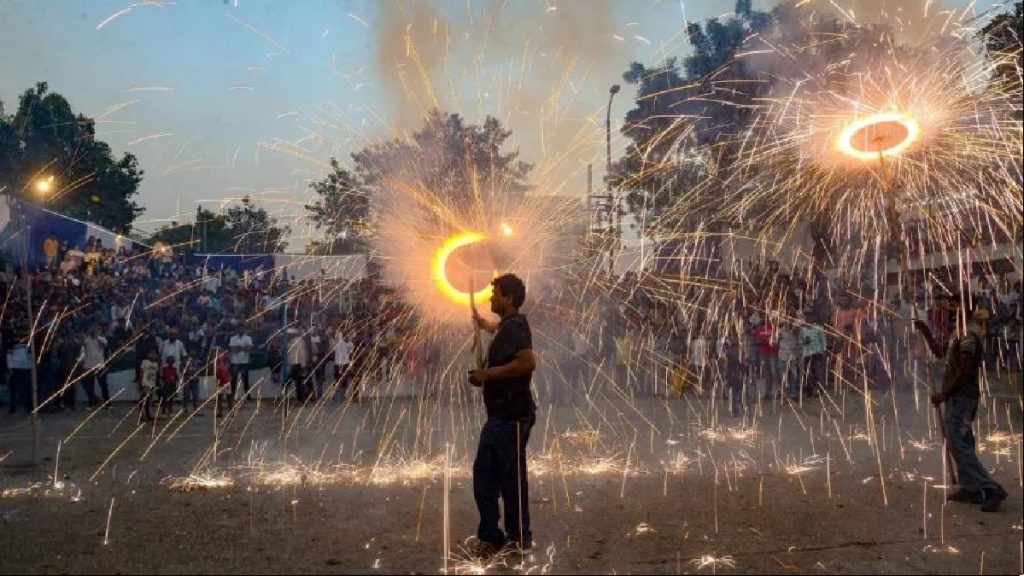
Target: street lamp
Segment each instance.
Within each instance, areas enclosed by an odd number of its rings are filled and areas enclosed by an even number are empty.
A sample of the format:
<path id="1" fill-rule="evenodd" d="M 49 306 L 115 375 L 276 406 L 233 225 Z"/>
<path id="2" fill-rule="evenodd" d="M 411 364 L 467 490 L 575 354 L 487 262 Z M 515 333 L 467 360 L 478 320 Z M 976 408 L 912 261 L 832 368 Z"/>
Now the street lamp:
<path id="1" fill-rule="evenodd" d="M 53 188 L 54 176 L 50 175 L 50 176 L 44 178 L 40 178 L 35 181 L 34 186 L 35 190 L 40 194 L 45 195 L 50 193 Z"/>
<path id="2" fill-rule="evenodd" d="M 610 133 L 610 119 L 611 107 L 614 97 L 620 90 L 620 86 L 616 84 L 610 87 L 609 92 L 609 96 L 606 120 L 606 178 L 607 190 L 611 192 L 611 156 Z"/>
<path id="3" fill-rule="evenodd" d="M 621 226 L 620 217 L 616 220 L 619 209 L 617 198 L 612 198 L 612 170 L 611 159 L 610 126 L 611 106 L 615 95 L 621 90 L 619 84 L 613 84 L 609 90 L 609 96 L 606 119 L 606 190 L 610 199 L 610 210 L 615 210 L 609 213 L 609 230 L 611 230 L 613 221 L 616 223 L 616 231 L 621 237 Z M 609 253 L 609 277 L 614 276 L 614 262 L 615 248 L 614 242 L 610 244 Z"/>
<path id="4" fill-rule="evenodd" d="M 22 244 L 21 251 L 21 269 L 26 296 L 26 309 L 29 319 L 29 327 L 27 347 L 31 363 L 31 430 L 32 434 L 31 457 L 32 465 L 38 466 L 40 462 L 41 446 L 41 436 L 38 399 L 38 376 L 36 359 L 37 355 L 33 319 L 36 313 L 33 306 L 32 280 L 29 274 L 28 257 L 30 243 L 31 229 L 22 199 L 13 198 L 8 195 L 7 199 L 12 221 L 19 221 L 21 225 Z M 47 191 L 52 184 L 52 177 L 45 181 Z M 39 182 L 35 185 L 39 190 Z"/>

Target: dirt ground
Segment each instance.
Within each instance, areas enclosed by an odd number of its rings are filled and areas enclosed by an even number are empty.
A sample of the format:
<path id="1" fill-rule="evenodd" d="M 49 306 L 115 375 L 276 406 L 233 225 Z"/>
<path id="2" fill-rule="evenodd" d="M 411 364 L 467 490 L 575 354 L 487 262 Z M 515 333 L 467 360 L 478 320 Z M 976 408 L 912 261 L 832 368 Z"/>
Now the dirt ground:
<path id="1" fill-rule="evenodd" d="M 509 555 L 488 568 L 467 557 L 459 545 L 475 531 L 477 519 L 467 468 L 476 441 L 482 408 L 473 401 L 442 402 L 383 398 L 352 405 L 328 404 L 285 413 L 266 402 L 243 409 L 216 428 L 209 408 L 202 417 L 138 427 L 128 404 L 93 413 L 80 411 L 43 417 L 44 465 L 34 469 L 20 464 L 30 457 L 29 423 L 24 415 L 0 419 L 0 543 L 0 573 L 422 573 L 487 571 L 491 573 L 878 573 L 987 574 L 1023 573 L 1020 408 L 1014 401 L 991 403 L 978 418 L 983 461 L 1011 494 L 998 514 L 984 514 L 975 506 L 953 503 L 943 507 L 943 458 L 934 427 L 929 432 L 931 409 L 916 403 L 911 391 L 873 394 L 874 408 L 866 415 L 864 398 L 852 392 L 825 403 L 763 405 L 753 421 L 725 418 L 718 399 L 625 398 L 615 393 L 573 398 L 571 407 L 542 406 L 532 438 L 531 503 L 536 547 L 524 557 Z M 207 480 L 203 489 L 184 492 L 171 485 L 193 472 Z M 230 487 L 212 486 L 217 478 L 231 480 Z"/>

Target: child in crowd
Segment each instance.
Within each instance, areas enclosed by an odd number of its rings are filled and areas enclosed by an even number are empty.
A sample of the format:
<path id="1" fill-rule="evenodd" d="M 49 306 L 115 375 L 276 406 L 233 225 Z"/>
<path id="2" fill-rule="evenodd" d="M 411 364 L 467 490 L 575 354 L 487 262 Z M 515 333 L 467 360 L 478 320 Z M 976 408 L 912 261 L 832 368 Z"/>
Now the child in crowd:
<path id="1" fill-rule="evenodd" d="M 162 412 L 170 415 L 173 411 L 173 405 L 174 397 L 177 391 L 179 375 L 174 362 L 175 360 L 173 356 L 167 356 L 165 365 L 163 367 L 161 373 L 162 386 L 161 387 L 161 400 Z"/>
<path id="2" fill-rule="evenodd" d="M 227 355 L 223 353 L 219 348 L 214 349 L 215 361 L 215 372 L 217 384 L 216 401 L 216 417 L 223 416 L 224 406 L 230 407 L 232 403 L 231 385 L 232 377 Z"/>

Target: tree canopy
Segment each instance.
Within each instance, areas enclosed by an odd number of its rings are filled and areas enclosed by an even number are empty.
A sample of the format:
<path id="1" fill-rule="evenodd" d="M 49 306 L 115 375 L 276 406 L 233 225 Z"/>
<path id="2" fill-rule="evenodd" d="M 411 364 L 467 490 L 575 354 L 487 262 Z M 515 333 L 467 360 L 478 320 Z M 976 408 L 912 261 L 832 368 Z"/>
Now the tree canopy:
<path id="1" fill-rule="evenodd" d="M 428 206 L 433 212 L 423 216 L 451 224 L 462 218 L 470 218 L 493 204 L 508 205 L 518 203 L 529 188 L 528 178 L 533 166 L 520 160 L 518 150 L 505 150 L 511 131 L 503 127 L 498 119 L 488 116 L 481 125 L 467 123 L 460 114 L 431 110 L 425 119 L 423 126 L 408 138 L 397 138 L 369 146 L 353 154 L 351 169 L 332 159 L 330 172 L 321 180 L 311 183 L 316 200 L 307 206 L 310 218 L 327 240 L 317 243 L 317 247 L 334 253 L 358 250 L 372 233 L 375 204 L 382 204 L 395 196 L 421 198 L 420 207 Z"/>
<path id="2" fill-rule="evenodd" d="M 305 205 L 311 220 L 326 239 L 316 243 L 316 250 L 331 254 L 349 253 L 356 252 L 364 247 L 369 223 L 370 209 L 370 200 L 367 188 L 359 176 L 341 166 L 335 158 L 330 158 L 331 171 L 321 180 L 314 182 L 310 185 L 316 197 L 315 203 Z"/>
<path id="3" fill-rule="evenodd" d="M 12 115 L 5 114 L 0 103 L 0 188 L 12 196 L 25 198 L 61 213 L 87 220 L 121 233 L 129 233 L 133 220 L 145 210 L 134 201 L 143 174 L 134 155 L 126 153 L 119 158 L 115 157 L 109 145 L 95 138 L 95 123 L 93 119 L 73 112 L 70 104 L 61 94 L 50 92 L 47 83 L 38 83 L 35 87 L 25 91 L 20 98 L 17 111 Z M 44 188 L 39 185 L 40 180 L 52 184 Z"/>
<path id="4" fill-rule="evenodd" d="M 287 246 L 285 239 L 290 232 L 290 228 L 269 215 L 265 209 L 257 206 L 246 195 L 239 205 L 232 206 L 219 214 L 198 206 L 195 222 L 181 224 L 174 222 L 159 229 L 148 240 L 152 243 L 161 242 L 171 245 L 177 250 L 187 252 L 252 254 L 282 252 Z"/>
<path id="5" fill-rule="evenodd" d="M 1002 56 L 1016 56 L 1016 65 L 1012 65 L 1012 58 L 999 63 L 997 73 L 1008 81 L 1021 83 L 1021 72 L 1024 67 L 1024 21 L 1024 2 L 1017 2 L 1012 11 L 1008 10 L 997 15 L 980 31 L 989 51 Z"/>
<path id="6" fill-rule="evenodd" d="M 681 61 L 671 58 L 654 68 L 635 61 L 623 75 L 624 82 L 637 86 L 637 97 L 634 108 L 627 113 L 622 133 L 629 141 L 625 156 L 614 168 L 613 181 L 626 192 L 627 204 L 632 212 L 644 212 L 648 218 L 657 218 L 676 202 L 681 191 L 709 177 L 709 168 L 719 165 L 718 158 L 705 158 L 689 155 L 688 150 L 699 145 L 726 141 L 722 133 L 742 130 L 750 114 L 742 105 L 753 96 L 742 91 L 753 89 L 738 67 L 729 66 L 749 35 L 768 29 L 771 23 L 770 14 L 752 10 L 750 0 L 737 0 L 735 14 L 725 19 L 711 18 L 703 24 L 690 22 L 685 29 L 694 52 Z M 731 77 L 737 82 L 722 82 Z"/>

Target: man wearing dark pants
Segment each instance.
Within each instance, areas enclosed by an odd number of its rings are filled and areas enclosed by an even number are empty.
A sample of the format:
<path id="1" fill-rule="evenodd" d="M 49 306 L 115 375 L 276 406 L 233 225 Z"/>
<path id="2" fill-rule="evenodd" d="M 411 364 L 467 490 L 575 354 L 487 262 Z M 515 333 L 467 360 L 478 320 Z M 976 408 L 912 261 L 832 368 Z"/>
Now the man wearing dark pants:
<path id="1" fill-rule="evenodd" d="M 230 397 L 232 401 L 237 398 L 236 393 L 240 379 L 243 386 L 246 402 L 250 401 L 250 381 L 249 377 L 250 367 L 250 353 L 253 347 L 253 341 L 248 331 L 245 320 L 241 320 L 237 331 L 230 337 L 229 342 L 230 353 L 229 358 L 229 366 L 231 380 L 230 391 Z"/>
<path id="2" fill-rule="evenodd" d="M 497 323 L 481 318 L 474 309 L 474 321 L 483 329 L 494 334 L 488 350 L 487 367 L 470 372 L 470 382 L 475 386 L 482 386 L 487 415 L 487 420 L 482 430 L 473 470 L 474 495 L 481 519 L 477 534 L 479 541 L 475 551 L 478 556 L 491 556 L 508 542 L 524 550 L 532 545 L 528 504 L 529 500 L 526 449 L 532 427 L 535 423 L 535 405 L 530 387 L 531 377 L 536 365 L 532 349 L 532 336 L 526 317 L 518 312 L 525 299 L 525 285 L 514 274 L 506 274 L 492 280 L 491 311 L 501 318 Z M 499 526 L 499 496 L 504 504 L 504 533 Z"/>
<path id="3" fill-rule="evenodd" d="M 945 348 L 937 343 L 927 325 L 919 320 L 914 320 L 914 327 L 923 335 L 935 357 L 946 359 L 942 389 L 930 395 L 933 404 L 947 404 L 944 422 L 948 448 L 956 463 L 960 490 L 948 496 L 948 500 L 968 503 L 981 504 L 981 509 L 986 512 L 995 512 L 1007 495 L 1006 491 L 990 477 L 977 455 L 972 427 L 979 400 L 979 372 L 983 355 L 983 346 L 977 323 L 964 314 L 957 314 L 957 330 Z"/>

